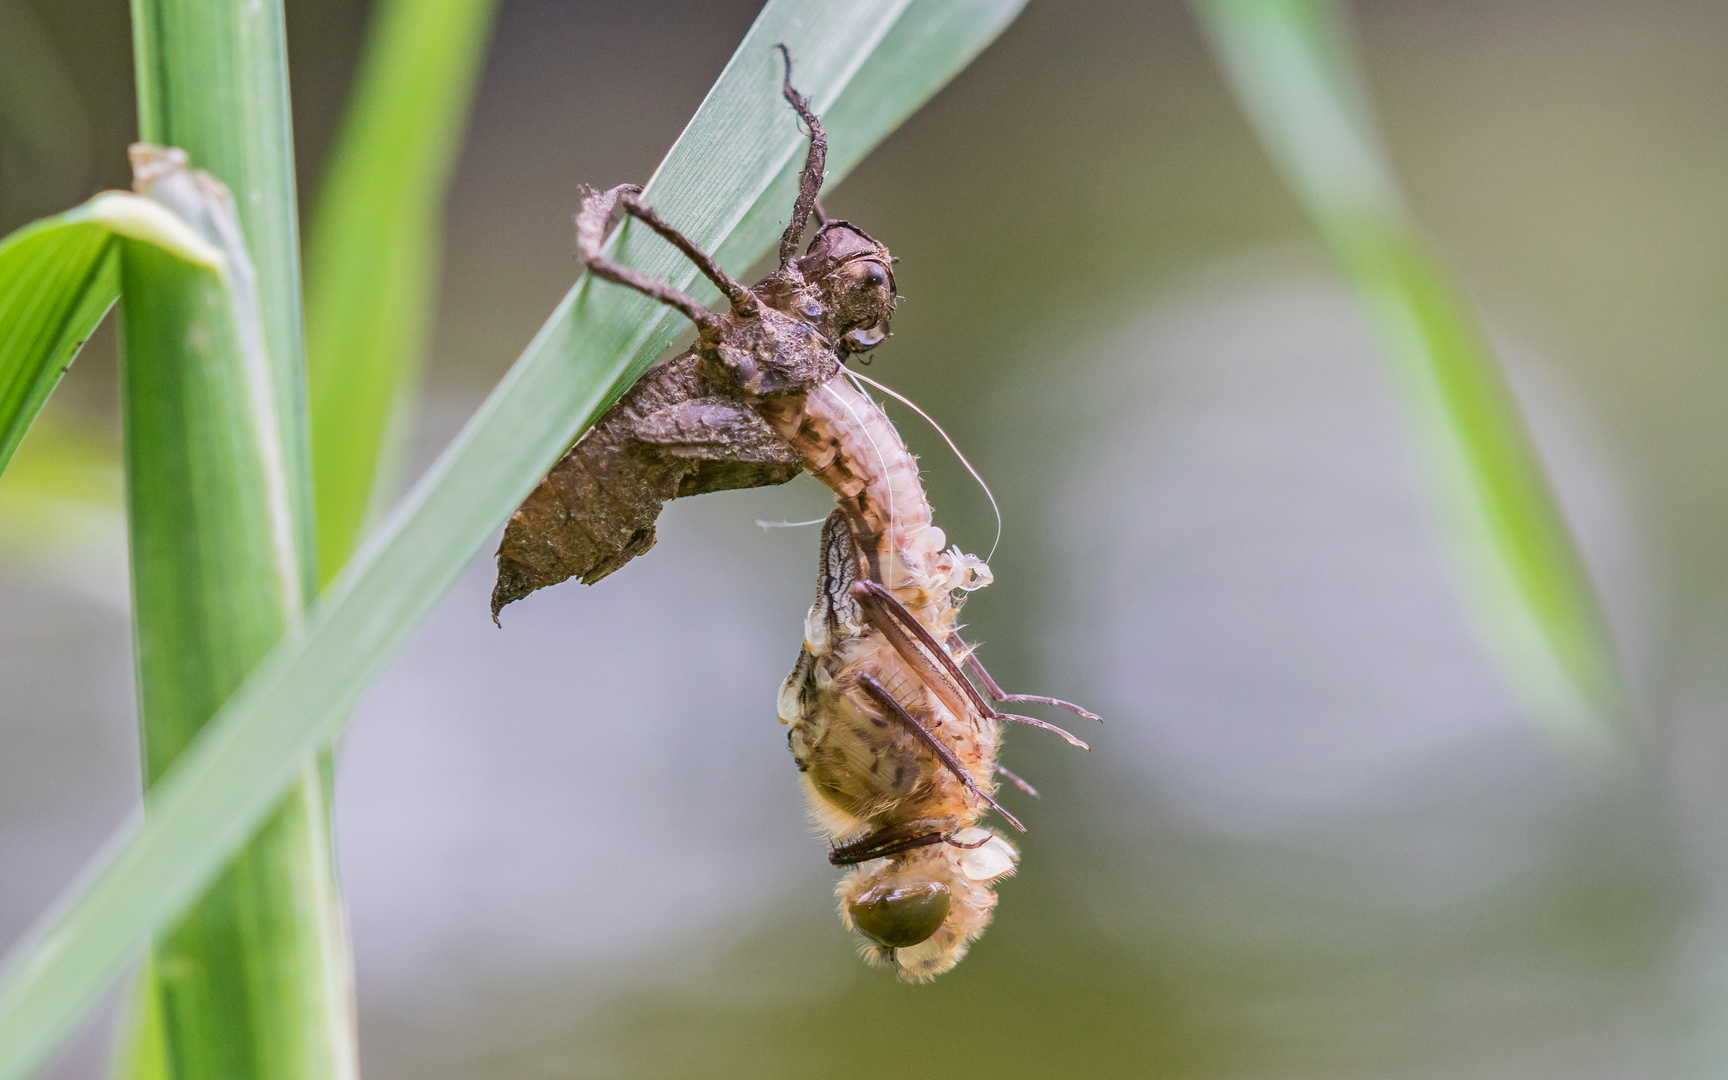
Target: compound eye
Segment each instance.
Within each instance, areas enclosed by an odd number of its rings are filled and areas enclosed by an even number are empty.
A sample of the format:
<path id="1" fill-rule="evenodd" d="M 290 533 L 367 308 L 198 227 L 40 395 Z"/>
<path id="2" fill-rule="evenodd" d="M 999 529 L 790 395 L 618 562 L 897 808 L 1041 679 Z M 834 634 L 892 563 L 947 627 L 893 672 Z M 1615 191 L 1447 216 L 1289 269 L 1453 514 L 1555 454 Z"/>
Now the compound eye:
<path id="1" fill-rule="evenodd" d="M 877 263 L 872 261 L 863 263 L 858 279 L 857 286 L 860 290 L 872 290 L 881 288 L 887 284 L 888 278 L 885 270 Z"/>
<path id="2" fill-rule="evenodd" d="M 897 885 L 879 884 L 848 904 L 848 913 L 859 931 L 876 943 L 888 948 L 906 948 L 925 941 L 941 927 L 950 911 L 951 902 L 948 887 L 936 881 Z"/>

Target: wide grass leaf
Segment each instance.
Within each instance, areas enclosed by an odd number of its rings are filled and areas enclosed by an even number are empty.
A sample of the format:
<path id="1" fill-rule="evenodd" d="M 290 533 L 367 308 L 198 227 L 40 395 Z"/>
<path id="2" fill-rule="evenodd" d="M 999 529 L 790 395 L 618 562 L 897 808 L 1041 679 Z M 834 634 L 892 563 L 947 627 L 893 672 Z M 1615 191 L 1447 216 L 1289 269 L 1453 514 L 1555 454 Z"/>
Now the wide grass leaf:
<path id="1" fill-rule="evenodd" d="M 1380 331 L 1415 429 L 1464 593 L 1485 641 L 1532 713 L 1566 742 L 1604 746 L 1626 707 L 1619 666 L 1601 607 L 1501 368 L 1477 316 L 1415 226 L 1374 129 L 1343 13 L 1329 0 L 1194 0 L 1230 82 L 1271 157 L 1350 279 Z"/>
<path id="2" fill-rule="evenodd" d="M 277 383 L 276 396 L 289 437 L 285 443 L 297 535 L 309 564 L 314 550 L 308 439 L 302 434 L 306 421 L 306 391 L 298 217 L 283 0 L 131 0 L 132 30 L 140 141 L 187 150 L 194 165 L 219 179 L 232 192 L 257 279 L 264 338 Z"/>
<path id="3" fill-rule="evenodd" d="M 317 589 L 294 161 L 283 0 L 131 0 L 139 136 L 154 144 L 178 147 L 233 195 L 231 206 L 189 191 L 175 209 L 223 238 L 231 254 L 224 296 L 209 295 L 207 283 L 125 250 L 122 388 L 141 728 L 147 786 L 154 784 L 261 656 L 295 625 Z M 262 828 L 175 926 L 161 928 L 138 991 L 158 997 L 159 1032 L 142 1032 L 134 1065 L 149 1066 L 153 1038 L 175 1080 L 334 1080 L 356 1074 L 351 966 L 329 832 L 330 771 L 308 756 Z"/>
<path id="4" fill-rule="evenodd" d="M 144 781 L 155 785 L 249 670 L 303 615 L 308 575 L 293 518 L 289 457 L 250 257 L 225 189 L 183 167 L 178 150 L 145 155 L 134 148 L 146 192 L 197 224 L 225 253 L 220 272 L 188 265 L 141 241 L 121 241 L 122 333 L 121 398 Z M 349 964 L 337 894 L 324 774 L 309 756 L 290 795 L 190 912 L 157 939 L 140 991 L 158 999 L 159 1032 L 142 1032 L 141 1052 L 159 1045 L 169 1075 L 177 1079 L 338 1080 L 355 1074 Z"/>
<path id="5" fill-rule="evenodd" d="M 673 316 L 636 294 L 584 278 L 571 291 L 476 416 L 313 606 L 304 624 L 271 652 L 151 792 L 143 823 L 119 835 L 87 875 L 16 949 L 0 974 L 0 1078 L 18 1077 L 40 1063 L 151 934 L 175 917 L 254 830 L 368 685 L 409 638 L 469 562 L 572 440 L 665 349 L 680 328 Z M 783 224 L 791 200 L 769 203 L 770 192 L 788 189 L 806 142 L 779 93 L 781 70 L 772 46 L 785 41 L 798 61 L 798 81 L 835 129 L 828 169 L 835 180 L 991 41 L 1020 9 L 1021 0 L 885 0 L 849 3 L 777 0 L 767 6 L 647 188 L 646 198 L 699 243 L 721 252 L 735 271 L 759 257 Z M 623 227 L 611 242 L 616 257 L 675 284 L 688 285 L 695 272 L 646 230 Z"/>
<path id="6" fill-rule="evenodd" d="M 106 191 L 79 207 L 26 226 L 0 241 L 0 472 L 4 470 L 46 400 L 76 356 L 77 352 L 118 296 L 119 282 L 114 237 L 126 234 L 161 246 L 179 257 L 210 268 L 220 265 L 222 254 L 157 204 L 128 193 Z"/>

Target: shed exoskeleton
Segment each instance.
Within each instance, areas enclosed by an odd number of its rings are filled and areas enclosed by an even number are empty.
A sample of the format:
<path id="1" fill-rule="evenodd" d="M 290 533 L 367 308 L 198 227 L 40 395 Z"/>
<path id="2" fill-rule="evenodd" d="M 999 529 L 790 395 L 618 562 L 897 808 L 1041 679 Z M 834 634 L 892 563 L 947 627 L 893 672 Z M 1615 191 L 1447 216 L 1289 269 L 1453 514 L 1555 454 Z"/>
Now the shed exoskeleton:
<path id="1" fill-rule="evenodd" d="M 492 598 L 493 615 L 531 592 L 574 577 L 592 585 L 654 545 L 656 520 L 665 501 L 676 497 L 788 482 L 807 464 L 762 418 L 780 401 L 795 401 L 839 377 L 846 357 L 872 348 L 888 337 L 896 293 L 889 250 L 856 225 L 819 214 L 818 198 L 826 150 L 825 136 L 807 101 L 791 87 L 789 58 L 784 93 L 813 134 L 791 219 L 779 244 L 779 267 L 760 282 L 746 288 L 638 198 L 640 188 L 629 184 L 586 195 L 576 221 L 578 254 L 596 278 L 631 287 L 676 309 L 697 325 L 698 339 L 690 350 L 648 371 L 565 455 L 511 517 L 497 554 L 498 576 Z M 601 255 L 607 222 L 617 207 L 648 226 L 687 256 L 729 302 L 728 312 L 712 312 L 682 292 Z M 812 213 L 823 218 L 804 256 L 796 253 Z"/>

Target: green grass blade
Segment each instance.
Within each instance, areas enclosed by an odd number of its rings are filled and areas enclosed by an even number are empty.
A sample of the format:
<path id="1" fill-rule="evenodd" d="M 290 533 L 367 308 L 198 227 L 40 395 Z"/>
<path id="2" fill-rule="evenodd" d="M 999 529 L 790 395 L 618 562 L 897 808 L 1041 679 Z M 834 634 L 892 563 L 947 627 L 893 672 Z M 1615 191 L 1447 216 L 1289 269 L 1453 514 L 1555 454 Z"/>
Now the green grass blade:
<path id="1" fill-rule="evenodd" d="M 219 178 L 233 193 L 257 278 L 266 346 L 275 372 L 277 400 L 282 413 L 296 529 L 309 563 L 314 551 L 309 440 L 305 435 L 306 390 L 296 188 L 282 0 L 131 0 L 140 141 L 185 149 L 196 166 Z"/>
<path id="2" fill-rule="evenodd" d="M 0 240 L 0 471 L 4 471 L 39 411 L 85 341 L 118 296 L 119 283 L 113 236 L 126 235 L 161 246 L 176 257 L 209 267 L 220 266 L 222 254 L 162 207 L 128 193 L 106 191 L 79 207 L 29 225 Z"/>
<path id="3" fill-rule="evenodd" d="M 136 976 L 127 1013 L 124 1018 L 111 1073 L 115 1080 L 173 1080 L 166 1047 L 160 997 L 154 990 L 156 976 L 148 956 Z"/>
<path id="4" fill-rule="evenodd" d="M 0 472 L 4 472 L 19 444 L 85 342 L 120 293 L 111 233 L 98 224 L 58 225 L 9 238 L 0 247 Z"/>
<path id="5" fill-rule="evenodd" d="M 6 468 L 26 432 L 82 345 L 118 296 L 118 279 L 111 232 L 96 223 L 71 218 L 78 211 L 32 225 L 0 242 L 0 472 Z"/>
<path id="6" fill-rule="evenodd" d="M 317 205 L 307 251 L 307 342 L 319 566 L 327 581 L 350 556 L 381 493 L 391 490 L 407 411 L 417 390 L 438 279 L 443 202 L 484 54 L 496 0 L 387 0 L 375 11 L 359 79 Z"/>
<path id="7" fill-rule="evenodd" d="M 1375 131 L 1350 44 L 1349 26 L 1331 0 L 1194 0 L 1226 73 L 1269 154 L 1308 213 L 1379 326 L 1417 431 L 1469 604 L 1488 644 L 1531 711 L 1564 741 L 1603 744 L 1627 703 L 1606 620 L 1499 364 L 1476 315 L 1422 237 L 1407 210 Z"/>
<path id="8" fill-rule="evenodd" d="M 189 198 L 175 209 L 222 235 L 238 234 L 225 278 L 245 351 L 207 357 L 223 367 L 196 366 L 216 313 L 196 306 L 193 281 L 154 269 L 134 273 L 127 248 L 126 312 L 147 314 L 144 328 L 126 324 L 127 466 L 142 734 L 148 783 L 153 783 L 260 656 L 294 623 L 317 586 L 287 55 L 282 0 L 131 0 L 141 138 L 181 148 L 233 192 L 239 227 L 224 229 L 221 215 Z M 351 964 L 331 848 L 328 770 L 304 760 L 268 823 L 176 928 L 162 932 L 140 991 L 157 996 L 162 1027 L 135 1045 L 148 1058 L 152 1037 L 175 1080 L 233 1077 L 344 1077 L 356 1074 Z M 249 424 L 263 457 L 219 460 L 243 434 L 223 424 Z M 171 330 L 177 316 L 199 332 L 176 342 Z M 279 586 L 297 593 L 272 605 L 260 594 Z M 161 289 L 160 308 L 141 299 Z"/>
<path id="9" fill-rule="evenodd" d="M 19 1077 L 43 1060 L 75 1020 L 115 978 L 142 939 L 174 917 L 253 830 L 298 774 L 302 762 L 333 734 L 360 693 L 408 639 L 472 558 L 579 432 L 664 349 L 680 328 L 665 312 L 628 291 L 583 280 L 572 290 L 484 406 L 408 497 L 368 539 L 309 613 L 305 626 L 270 654 L 151 793 L 143 823 L 116 838 L 90 872 L 12 953 L 0 973 L 0 1080 Z M 648 198 L 701 243 L 716 247 L 740 230 L 758 241 L 724 245 L 734 270 L 754 260 L 783 223 L 786 209 L 759 201 L 801 158 L 805 140 L 778 93 L 780 73 L 770 46 L 785 40 L 799 61 L 799 83 L 837 123 L 829 176 L 835 180 L 999 33 L 1021 7 L 1019 0 L 842 4 L 810 0 L 779 0 L 768 5 L 650 185 Z M 675 283 L 689 284 L 694 272 L 644 230 L 621 229 L 612 244 L 619 257 Z"/>
<path id="10" fill-rule="evenodd" d="M 274 369 L 266 350 L 256 283 L 227 193 L 181 168 L 149 181 L 146 192 L 203 229 L 226 257 L 219 273 L 192 266 L 142 241 L 121 241 L 124 453 L 145 782 L 155 784 L 256 662 L 302 617 L 308 575 L 296 534 Z M 243 852 L 178 925 L 157 940 L 145 991 L 156 998 L 161 1030 L 143 1033 L 138 1053 L 159 1054 L 176 1080 L 335 1078 L 355 1075 L 348 962 L 337 903 L 324 782 L 315 760 L 302 762 L 294 788 Z"/>

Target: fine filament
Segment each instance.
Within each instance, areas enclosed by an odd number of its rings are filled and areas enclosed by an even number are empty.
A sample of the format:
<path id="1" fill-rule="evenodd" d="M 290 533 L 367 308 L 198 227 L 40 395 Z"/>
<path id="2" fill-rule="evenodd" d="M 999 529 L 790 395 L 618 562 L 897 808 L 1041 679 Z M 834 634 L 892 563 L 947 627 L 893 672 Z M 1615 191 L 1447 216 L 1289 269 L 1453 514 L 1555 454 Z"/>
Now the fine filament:
<path id="1" fill-rule="evenodd" d="M 755 519 L 754 524 L 765 531 L 778 528 L 788 528 L 801 527 L 822 524 L 828 519 L 818 518 L 813 520 L 795 522 L 787 521 L 773 522 L 761 519 Z"/>
<path id="2" fill-rule="evenodd" d="M 983 490 L 992 507 L 996 522 L 996 533 L 986 564 L 992 558 L 999 545 L 1003 529 L 1003 519 L 998 505 L 991 490 L 978 471 L 961 451 L 945 430 L 917 404 L 891 388 L 861 373 L 849 370 L 845 373 L 857 380 L 861 380 L 889 395 L 914 410 L 938 432 L 962 464 Z"/>

